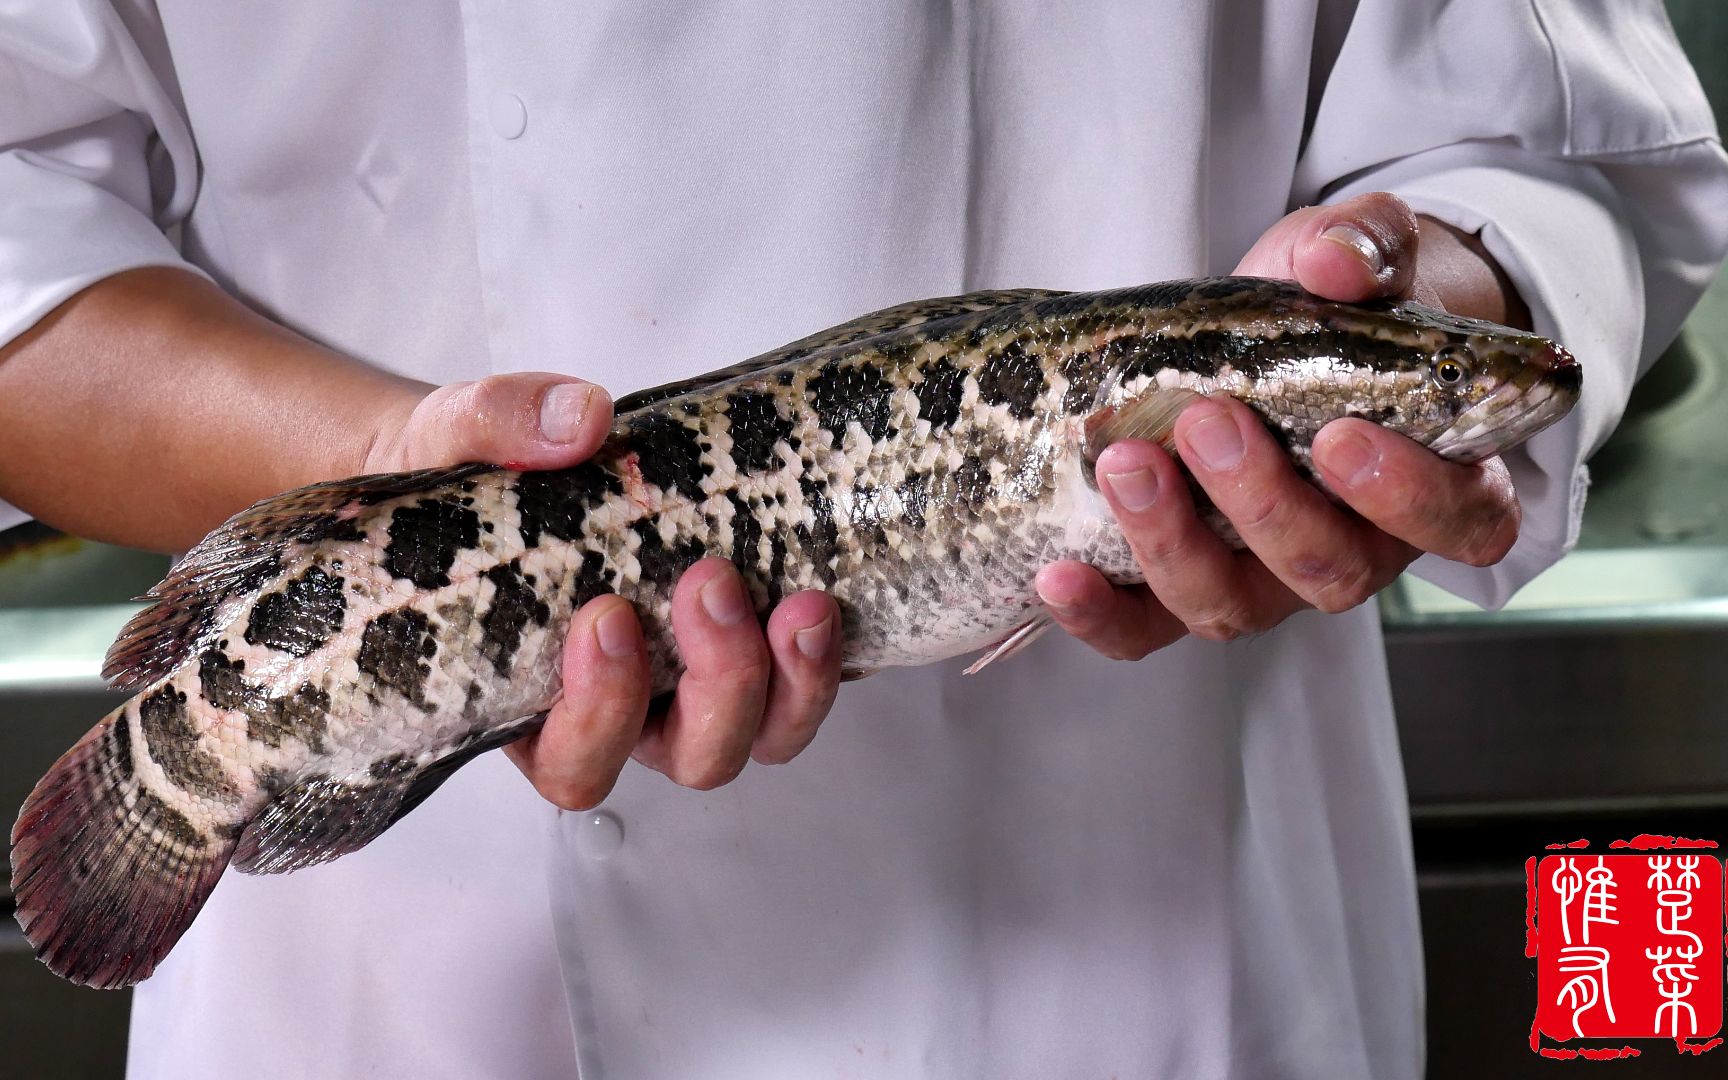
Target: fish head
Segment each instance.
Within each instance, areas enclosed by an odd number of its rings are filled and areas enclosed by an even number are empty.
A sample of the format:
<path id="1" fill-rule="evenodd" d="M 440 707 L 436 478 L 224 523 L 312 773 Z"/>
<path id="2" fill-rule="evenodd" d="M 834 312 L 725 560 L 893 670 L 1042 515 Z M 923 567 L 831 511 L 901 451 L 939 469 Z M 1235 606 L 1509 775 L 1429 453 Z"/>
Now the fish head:
<path id="1" fill-rule="evenodd" d="M 1448 460 L 1469 464 L 1509 451 L 1566 415 L 1576 403 L 1582 386 L 1581 366 L 1563 347 L 1543 337 L 1490 322 L 1465 318 L 1409 301 L 1353 305 L 1320 300 L 1304 295 L 1288 298 L 1237 353 L 1237 392 L 1302 452 L 1323 424 L 1348 415 L 1370 420 L 1405 435 Z"/>

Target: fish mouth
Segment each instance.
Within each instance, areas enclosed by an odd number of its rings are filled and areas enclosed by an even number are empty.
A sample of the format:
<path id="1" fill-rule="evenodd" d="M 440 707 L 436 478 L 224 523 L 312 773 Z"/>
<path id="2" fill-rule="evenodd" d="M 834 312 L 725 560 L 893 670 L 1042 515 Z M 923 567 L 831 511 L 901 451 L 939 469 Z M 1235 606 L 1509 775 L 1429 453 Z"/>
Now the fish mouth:
<path id="1" fill-rule="evenodd" d="M 1510 451 L 1565 416 L 1577 402 L 1582 386 L 1582 368 L 1566 350 L 1551 344 L 1527 361 L 1517 375 L 1503 382 L 1485 398 L 1464 411 L 1428 445 L 1432 451 L 1449 460 L 1469 464 Z"/>

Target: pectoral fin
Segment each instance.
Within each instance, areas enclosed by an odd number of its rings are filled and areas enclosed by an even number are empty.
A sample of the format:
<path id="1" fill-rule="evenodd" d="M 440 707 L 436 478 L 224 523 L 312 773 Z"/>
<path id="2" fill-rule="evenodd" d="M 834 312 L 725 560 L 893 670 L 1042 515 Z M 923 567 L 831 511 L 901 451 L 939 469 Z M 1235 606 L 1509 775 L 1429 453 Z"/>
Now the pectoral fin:
<path id="1" fill-rule="evenodd" d="M 1015 628 L 964 670 L 964 674 L 970 675 L 975 674 L 991 664 L 1011 656 L 1033 643 L 1055 624 L 1049 616 L 1041 612 Z"/>

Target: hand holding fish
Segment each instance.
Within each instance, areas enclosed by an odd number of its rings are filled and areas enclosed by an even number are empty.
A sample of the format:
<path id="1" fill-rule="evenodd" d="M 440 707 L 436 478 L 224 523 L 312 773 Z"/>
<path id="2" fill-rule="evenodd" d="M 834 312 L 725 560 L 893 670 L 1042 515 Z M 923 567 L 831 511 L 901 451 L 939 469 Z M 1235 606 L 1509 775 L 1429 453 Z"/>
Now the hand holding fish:
<path id="1" fill-rule="evenodd" d="M 686 668 L 668 702 L 651 703 L 648 649 L 632 604 L 615 594 L 594 598 L 573 615 L 560 660 L 562 692 L 541 729 L 504 748 L 544 798 L 566 810 L 587 809 L 604 800 L 630 757 L 685 786 L 707 790 L 734 779 L 752 758 L 765 765 L 790 761 L 809 743 L 836 697 L 840 666 L 839 614 L 833 598 L 810 589 L 784 598 L 765 622 L 758 621 L 738 571 L 726 559 L 708 558 L 693 565 L 678 582 L 671 615 Z M 364 466 L 351 472 L 387 473 L 481 461 L 515 468 L 558 469 L 574 466 L 598 450 L 612 423 L 612 402 L 605 389 L 551 373 L 514 373 L 439 387 L 384 418 Z"/>
<path id="2" fill-rule="evenodd" d="M 1050 565 L 1037 576 L 1038 593 L 1061 626 L 1109 657 L 1137 659 L 1189 634 L 1219 641 L 1269 629 L 1301 609 L 1341 612 L 1367 601 L 1424 551 L 1479 566 L 1502 559 L 1517 537 L 1520 509 L 1509 476 L 1498 457 L 1475 464 L 1452 463 L 1388 428 L 1352 416 L 1333 421 L 1313 439 L 1314 460 L 1328 485 L 1355 513 L 1339 508 L 1299 474 L 1259 417 L 1240 401 L 1221 395 L 1190 404 L 1174 425 L 1180 460 L 1215 507 L 1232 523 L 1247 549 L 1231 549 L 1198 515 L 1182 470 L 1166 451 L 1145 440 L 1123 440 L 1102 451 L 1097 466 L 1101 486 L 1145 576 L 1146 584 L 1113 585 L 1094 568 L 1071 560 Z M 1525 326 L 1529 315 L 1491 260 L 1472 240 L 1431 219 L 1420 222 L 1401 199 L 1378 192 L 1339 204 L 1297 210 L 1267 230 L 1234 272 L 1296 281 L 1313 294 L 1342 302 L 1407 297 L 1466 316 Z"/>

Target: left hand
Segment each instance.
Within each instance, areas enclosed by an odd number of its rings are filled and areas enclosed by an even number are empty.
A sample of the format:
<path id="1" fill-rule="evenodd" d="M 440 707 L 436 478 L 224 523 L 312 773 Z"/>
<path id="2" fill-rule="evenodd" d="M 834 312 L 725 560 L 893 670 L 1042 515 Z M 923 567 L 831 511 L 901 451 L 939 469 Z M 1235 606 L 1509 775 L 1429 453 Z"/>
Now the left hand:
<path id="1" fill-rule="evenodd" d="M 1145 574 L 1146 585 L 1114 586 L 1092 567 L 1071 560 L 1047 565 L 1036 578 L 1039 595 L 1061 627 L 1109 657 L 1135 660 L 1188 634 L 1221 641 L 1269 629 L 1303 608 L 1339 613 L 1367 601 L 1424 551 L 1480 567 L 1503 559 L 1517 537 L 1521 511 L 1505 465 L 1496 458 L 1473 466 L 1450 463 L 1397 433 L 1358 418 L 1337 419 L 1316 434 L 1313 457 L 1328 484 L 1355 514 L 1337 506 L 1298 473 L 1254 412 L 1233 398 L 1196 401 L 1179 418 L 1174 432 L 1182 463 L 1247 544 L 1245 552 L 1230 549 L 1200 521 L 1178 463 L 1150 441 L 1123 441 L 1107 448 L 1096 463 L 1100 485 Z M 1295 280 L 1312 293 L 1339 301 L 1406 296 L 1467 316 L 1514 323 L 1528 318 L 1514 291 L 1474 238 L 1415 214 L 1398 197 L 1378 193 L 1293 212 L 1265 231 L 1234 272 Z"/>

